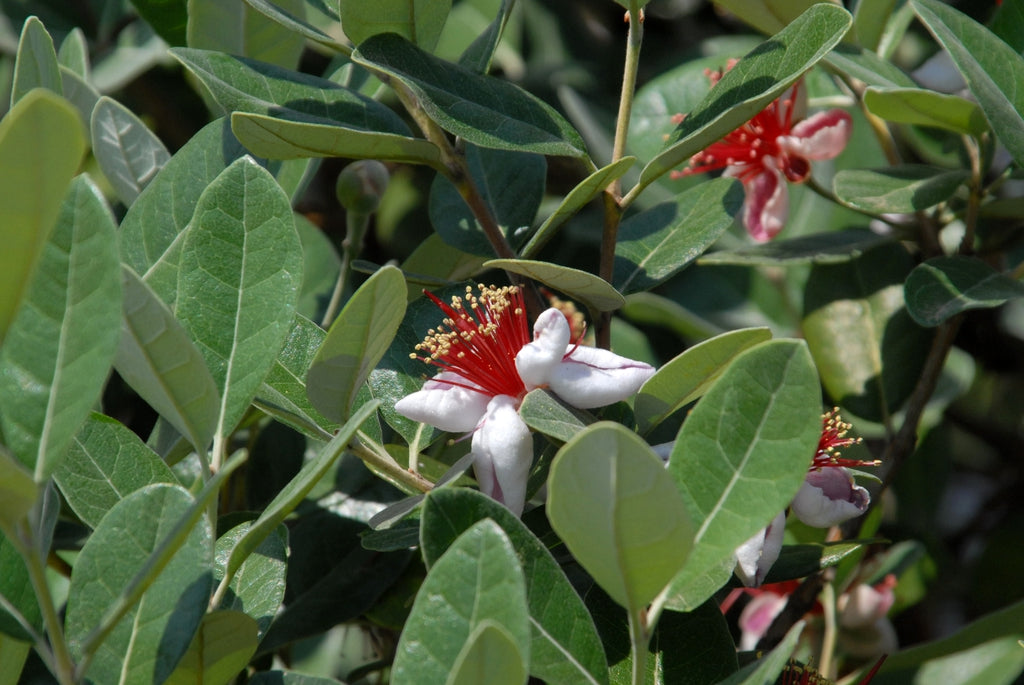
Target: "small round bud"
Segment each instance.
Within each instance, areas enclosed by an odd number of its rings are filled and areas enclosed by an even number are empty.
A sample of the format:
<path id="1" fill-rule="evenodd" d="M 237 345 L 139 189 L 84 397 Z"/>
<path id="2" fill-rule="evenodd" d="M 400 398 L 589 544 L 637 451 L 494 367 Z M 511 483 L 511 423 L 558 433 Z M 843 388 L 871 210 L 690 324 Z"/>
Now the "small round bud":
<path id="1" fill-rule="evenodd" d="M 389 177 L 388 171 L 384 164 L 375 160 L 358 160 L 345 167 L 339 175 L 336 185 L 336 194 L 340 204 L 348 211 L 363 214 L 370 214 L 377 210 L 388 183 Z"/>

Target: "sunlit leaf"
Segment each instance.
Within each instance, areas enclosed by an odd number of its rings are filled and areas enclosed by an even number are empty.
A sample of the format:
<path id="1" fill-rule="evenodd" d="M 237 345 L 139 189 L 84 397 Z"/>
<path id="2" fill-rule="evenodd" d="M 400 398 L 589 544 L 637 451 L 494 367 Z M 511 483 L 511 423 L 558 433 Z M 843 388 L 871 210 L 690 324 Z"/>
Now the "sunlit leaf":
<path id="1" fill-rule="evenodd" d="M 205 615 L 191 643 L 174 670 L 164 683 L 168 685 L 192 685 L 199 683 L 206 685 L 226 685 L 245 668 L 257 648 L 257 624 L 251 617 L 240 611 L 220 610 Z"/>
<path id="2" fill-rule="evenodd" d="M 103 96 L 92 111 L 91 127 L 93 151 L 102 171 L 114 188 L 122 202 L 127 206 L 133 203 L 141 191 L 167 162 L 170 156 L 163 144 L 145 125 L 141 120 L 125 107 L 111 98 Z"/>
<path id="3" fill-rule="evenodd" d="M 284 599 L 288 543 L 288 532 L 282 524 L 269 534 L 242 563 L 236 572 L 229 586 L 229 590 L 219 608 L 241 611 L 255 620 L 255 627 L 260 635 L 264 634 L 279 610 Z M 219 580 L 223 577 L 227 562 L 235 546 L 245 535 L 251 524 L 247 522 L 231 529 L 216 541 L 214 579 Z"/>
<path id="4" fill-rule="evenodd" d="M 248 57 L 288 68 L 296 68 L 305 43 L 304 37 L 258 11 L 242 0 L 220 0 L 213 2 L 206 0 L 188 0 L 187 44 L 191 48 L 216 50 L 226 53 Z M 301 20 L 305 12 L 306 0 L 274 0 L 280 12 L 285 12 Z"/>
<path id="5" fill-rule="evenodd" d="M 916 88 L 885 88 L 871 87 L 864 92 L 864 105 L 872 114 L 888 121 L 899 123 L 935 127 L 961 134 L 979 135 L 988 129 L 988 124 L 980 107 L 975 103 L 962 97 Z"/>
<path id="6" fill-rule="evenodd" d="M 371 36 L 388 32 L 400 35 L 427 52 L 432 52 L 451 7 L 451 0 L 381 0 L 371 3 L 360 0 L 340 0 L 339 11 L 343 28 L 348 39 L 358 45 Z"/>
<path id="7" fill-rule="evenodd" d="M 598 311 L 613 311 L 621 307 L 625 301 L 621 294 L 603 279 L 587 272 L 552 263 L 528 260 L 519 260 L 497 259 L 486 262 L 485 267 L 498 268 L 525 276 L 544 284 Z"/>

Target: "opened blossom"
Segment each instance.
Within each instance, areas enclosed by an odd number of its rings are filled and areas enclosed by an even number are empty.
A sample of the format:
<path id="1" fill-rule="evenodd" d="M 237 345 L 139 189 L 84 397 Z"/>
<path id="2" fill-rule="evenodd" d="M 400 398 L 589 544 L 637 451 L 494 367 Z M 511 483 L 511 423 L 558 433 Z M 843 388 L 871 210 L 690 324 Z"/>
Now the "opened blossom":
<path id="1" fill-rule="evenodd" d="M 476 296 L 468 286 L 464 297 L 455 297 L 447 304 L 428 292 L 428 296 L 446 315 L 439 329 L 431 329 L 411 356 L 441 369 L 439 373 L 424 383 L 423 388 L 396 402 L 395 409 L 404 416 L 446 431 L 472 434 L 471 448 L 475 474 L 481 490 L 520 515 L 525 504 L 526 487 L 533 454 L 531 433 L 517 412 L 522 400 L 531 389 L 548 388 L 567 403 L 584 410 L 617 402 L 635 394 L 654 371 L 650 365 L 622 357 L 606 350 L 583 346 L 571 340 L 570 324 L 563 313 L 553 307 L 543 312 L 536 320 L 531 338 L 521 293 L 516 286 L 498 288 L 480 285 Z"/>
<path id="2" fill-rule="evenodd" d="M 722 169 L 724 176 L 736 178 L 742 182 L 745 192 L 743 223 L 754 240 L 766 241 L 775 236 L 784 226 L 788 213 L 788 196 L 787 183 L 802 183 L 811 176 L 811 161 L 833 159 L 842 152 L 851 136 L 852 120 L 848 113 L 839 109 L 826 110 L 796 122 L 794 113 L 801 83 L 797 82 L 784 96 L 774 101 L 745 124 L 691 158 L 687 168 L 671 175 L 675 178 Z M 723 73 L 708 71 L 713 86 L 719 81 Z"/>

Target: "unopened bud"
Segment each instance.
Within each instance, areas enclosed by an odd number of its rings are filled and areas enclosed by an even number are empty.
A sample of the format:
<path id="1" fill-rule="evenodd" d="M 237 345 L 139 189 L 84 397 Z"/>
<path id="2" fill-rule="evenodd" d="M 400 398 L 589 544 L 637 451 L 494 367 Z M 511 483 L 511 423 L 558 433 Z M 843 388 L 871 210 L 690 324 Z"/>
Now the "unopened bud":
<path id="1" fill-rule="evenodd" d="M 336 194 L 340 204 L 348 211 L 363 214 L 371 214 L 377 210 L 388 183 L 389 177 L 388 171 L 384 164 L 375 160 L 358 160 L 345 167 L 339 175 L 336 185 Z"/>

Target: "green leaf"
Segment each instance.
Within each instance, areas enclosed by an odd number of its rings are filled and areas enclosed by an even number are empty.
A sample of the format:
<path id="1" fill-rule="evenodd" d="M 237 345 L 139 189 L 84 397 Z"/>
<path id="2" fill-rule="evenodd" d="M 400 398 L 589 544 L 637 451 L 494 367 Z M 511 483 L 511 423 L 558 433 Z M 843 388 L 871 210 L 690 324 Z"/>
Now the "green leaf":
<path id="1" fill-rule="evenodd" d="M 724 333 L 687 349 L 657 370 L 655 374 L 644 383 L 636 397 L 634 411 L 639 433 L 645 434 L 674 412 L 703 395 L 726 369 L 737 355 L 755 345 L 771 339 L 771 331 L 766 328 L 749 328 Z"/>
<path id="2" fill-rule="evenodd" d="M 352 54 L 353 61 L 398 80 L 411 90 L 426 114 L 442 128 L 472 143 L 485 147 L 533 152 L 542 154 L 581 157 L 586 155 L 584 141 L 565 119 L 546 103 L 508 81 L 479 74 L 429 55 L 396 34 L 378 34 L 364 41 Z"/>
<path id="3" fill-rule="evenodd" d="M 0 534 L 0 594 L 7 599 L 36 634 L 42 634 L 43 622 L 37 598 L 24 559 L 9 538 Z M 33 637 L 18 620 L 3 607 L 0 607 L 0 639 L 5 639 L 4 635 L 29 643 L 33 642 Z"/>
<path id="4" fill-rule="evenodd" d="M 698 260 L 699 264 L 721 264 L 755 266 L 775 266 L 791 264 L 822 264 L 847 262 L 858 257 L 866 251 L 892 239 L 865 229 L 847 230 L 813 234 L 787 239 L 775 239 L 766 243 L 747 245 L 734 249 L 709 252 Z"/>
<path id="5" fill-rule="evenodd" d="M 186 233 L 181 250 L 181 268 L 178 289 L 177 315 L 201 351 L 220 391 L 218 433 L 228 435 L 252 401 L 288 335 L 302 278 L 301 246 L 295 229 L 289 199 L 270 174 L 249 158 L 241 158 L 221 173 L 200 196 L 190 228 Z"/>
<path id="6" fill-rule="evenodd" d="M 323 447 L 317 457 L 307 462 L 302 469 L 278 494 L 267 506 L 259 517 L 238 541 L 232 549 L 225 565 L 227 577 L 232 578 L 246 560 L 298 505 L 341 455 L 361 424 L 377 410 L 378 401 L 370 401 L 357 410 L 328 444 Z"/>
<path id="7" fill-rule="evenodd" d="M 741 353 L 690 412 L 679 433 L 667 467 L 697 528 L 693 551 L 681 574 L 674 581 L 667 606 L 687 609 L 700 604 L 710 596 L 697 597 L 690 587 L 726 561 L 731 568 L 736 548 L 769 523 L 787 505 L 802 484 L 821 435 L 820 385 L 811 357 L 803 341 L 773 339 Z M 686 605 L 680 607 L 679 596 L 685 597 Z"/>
<path id="8" fill-rule="evenodd" d="M 855 208 L 874 213 L 912 213 L 929 208 L 947 200 L 955 194 L 958 189 L 971 174 L 965 170 L 949 170 L 923 165 L 903 165 L 879 169 L 849 169 L 839 171 L 834 178 L 834 187 L 837 198 L 843 203 Z"/>
<path id="9" fill-rule="evenodd" d="M 825 543 L 812 543 L 784 546 L 781 551 L 779 557 L 772 566 L 764 582 L 771 583 L 803 578 L 826 568 L 835 566 L 851 555 L 862 552 L 867 542 L 855 541 L 838 541 Z"/>
<path id="10" fill-rule="evenodd" d="M 608 682 L 604 653 L 592 619 L 559 565 L 543 543 L 516 517 L 499 503 L 476 491 L 464 488 L 434 489 L 424 502 L 421 531 L 422 550 L 427 566 L 433 566 L 459 536 L 479 521 L 489 519 L 497 523 L 507 535 L 523 568 L 531 631 L 530 670 L 533 675 L 547 682 L 569 685 L 594 685 Z"/>
<path id="11" fill-rule="evenodd" d="M 528 678 L 527 665 L 513 635 L 500 624 L 490 619 L 485 619 L 476 625 L 455 661 L 446 681 L 447 685 L 476 685 L 480 683 L 499 685 L 524 685 Z"/>
<path id="12" fill-rule="evenodd" d="M 290 30 L 336 51 L 347 53 L 351 48 L 339 42 L 305 20 L 282 8 L 270 0 L 244 0 L 248 5 L 268 18 Z"/>
<path id="13" fill-rule="evenodd" d="M 164 683 L 168 685 L 226 685 L 244 669 L 255 652 L 257 645 L 257 628 L 254 620 L 240 611 L 220 610 L 205 615 L 191 643 L 174 670 Z"/>
<path id="14" fill-rule="evenodd" d="M 295 225 L 302 245 L 304 266 L 303 273 L 303 282 L 297 307 L 298 315 L 310 319 L 322 318 L 340 272 L 341 260 L 332 238 L 319 226 L 315 224 L 303 214 L 294 213 Z M 292 201 L 297 201 L 293 194 Z"/>
<path id="15" fill-rule="evenodd" d="M 997 138 L 1002 142 L 1018 165 L 1024 165 L 1024 93 L 1019 86 L 1024 80 L 1024 57 L 984 27 L 960 12 L 936 0 L 912 0 L 912 5 L 920 19 L 948 53 L 984 112 Z"/>
<path id="16" fill-rule="evenodd" d="M 135 201 L 139 194 L 169 159 L 170 155 L 162 143 L 135 114 L 113 99 L 103 95 L 92 110 L 91 127 L 93 151 L 97 162 L 122 202 L 128 207 Z"/>
<path id="17" fill-rule="evenodd" d="M 339 12 L 346 37 L 357 45 L 374 35 L 390 32 L 401 36 L 427 52 L 434 50 L 451 7 L 451 0 L 381 0 L 370 4 L 362 0 L 340 0 Z"/>
<path id="18" fill-rule="evenodd" d="M 527 260 L 497 259 L 486 262 L 484 266 L 490 268 L 498 268 L 525 276 L 555 289 L 597 311 L 613 311 L 623 306 L 625 300 L 615 288 L 599 277 L 584 271 L 546 262 Z"/>
<path id="19" fill-rule="evenodd" d="M 0 448 L 0 530 L 9 536 L 14 535 L 15 525 L 22 521 L 33 506 L 39 494 L 31 473 L 23 466 L 9 455 L 4 449 Z"/>
<path id="20" fill-rule="evenodd" d="M 962 256 L 934 258 L 915 267 L 906 280 L 904 294 L 910 315 L 918 324 L 928 327 L 935 327 L 955 315 L 967 310 L 997 307 L 1009 300 L 1024 296 L 1024 284 L 994 269 L 980 259 Z"/>
<path id="21" fill-rule="evenodd" d="M 216 2 L 201 0 L 188 0 L 187 44 L 190 48 L 207 49 L 248 57 L 292 69 L 296 68 L 305 43 L 304 37 L 255 10 L 243 0 L 220 0 Z M 274 0 L 281 10 L 301 19 L 305 9 L 305 0 Z"/>
<path id="22" fill-rule="evenodd" d="M 430 141 L 389 133 L 377 133 L 359 128 L 294 121 L 236 111 L 231 117 L 232 132 L 254 153 L 271 159 L 295 159 L 309 157 L 345 157 L 353 159 L 376 159 L 438 166 L 440 158 L 439 149 Z"/>
<path id="23" fill-rule="evenodd" d="M 741 184 L 734 179 L 720 178 L 701 184 L 679 195 L 674 201 L 662 203 L 627 219 L 620 226 L 616 248 L 613 282 L 618 290 L 625 294 L 650 289 L 671 277 L 698 257 L 719 238 L 732 223 L 744 203 L 744 192 Z"/>
<path id="24" fill-rule="evenodd" d="M 887 60 L 883 59 L 872 51 L 847 45 L 837 45 L 833 51 L 823 58 L 824 62 L 835 69 L 840 73 L 862 81 L 866 84 L 885 88 L 916 88 L 917 84 L 911 77 Z"/>
<path id="25" fill-rule="evenodd" d="M 75 26 L 67 35 L 62 42 L 57 53 L 58 65 L 65 67 L 72 72 L 88 81 L 90 70 L 90 65 L 87 40 L 81 28 Z"/>
<path id="26" fill-rule="evenodd" d="M 502 626 L 511 638 L 523 661 L 529 663 L 530 641 L 524 574 L 507 535 L 494 521 L 484 520 L 475 524 L 460 536 L 432 567 L 419 591 L 399 641 L 392 672 L 392 681 L 397 685 L 426 682 L 444 683 L 458 661 L 463 649 L 479 626 L 486 621 Z M 489 682 L 493 671 L 482 682 Z"/>
<path id="27" fill-rule="evenodd" d="M 545 389 L 539 388 L 531 391 L 524 397 L 519 409 L 520 416 L 529 427 L 539 432 L 566 443 L 593 421 L 593 417 L 582 411 L 569 406 L 559 401 L 552 393 Z"/>
<path id="28" fill-rule="evenodd" d="M 240 565 L 229 585 L 229 590 L 218 608 L 242 612 L 255 620 L 254 633 L 264 635 L 278 611 L 284 598 L 288 548 L 288 530 L 282 523 L 276 527 L 253 551 Z M 251 522 L 246 522 L 231 529 L 216 541 L 214 577 L 218 581 L 222 579 L 229 559 L 235 547 L 245 536 L 251 528 Z"/>
<path id="29" fill-rule="evenodd" d="M 4 246 L 0 253 L 0 343 L 2 343 L 30 280 L 32 273 L 55 223 L 68 186 L 82 159 L 86 144 L 76 111 L 63 99 L 44 90 L 39 90 L 23 98 L 0 121 L 0 204 L 4 209 L 4 219 L 0 226 L 0 242 Z"/>
<path id="30" fill-rule="evenodd" d="M 280 671 L 261 671 L 248 680 L 249 685 L 346 685 L 339 681 L 331 678 L 314 676 L 300 673 Z"/>
<path id="31" fill-rule="evenodd" d="M 616 602 L 633 612 L 641 610 L 672 580 L 690 554 L 694 532 L 691 520 L 662 462 L 639 437 L 619 424 L 600 422 L 579 433 L 559 451 L 552 464 L 549 477 L 547 514 L 552 526 L 578 561 Z"/>
<path id="32" fill-rule="evenodd" d="M 63 93 L 58 61 L 53 41 L 43 24 L 37 17 L 30 16 L 23 26 L 16 55 L 10 101 L 12 107 L 34 88 L 43 88 L 59 96 Z"/>
<path id="33" fill-rule="evenodd" d="M 641 173 L 640 187 L 647 185 L 672 169 L 685 163 L 691 156 L 737 128 L 766 107 L 770 102 L 778 97 L 806 71 L 824 57 L 843 37 L 852 23 L 851 17 L 843 8 L 821 2 L 812 6 L 784 29 L 749 53 L 730 70 L 726 72 L 697 109 L 690 113 L 670 136 L 664 151 L 648 163 Z"/>
<path id="34" fill-rule="evenodd" d="M 116 420 L 95 412 L 81 428 L 71 444 L 68 457 L 61 462 L 53 475 L 68 504 L 86 525 L 96 528 L 103 516 L 121 500 L 148 485 L 160 483 L 178 483 L 171 470 L 137 435 Z"/>
<path id="35" fill-rule="evenodd" d="M 859 45 L 868 50 L 876 51 L 880 44 L 887 25 L 895 10 L 898 0 L 866 0 L 858 3 L 854 11 L 854 34 Z"/>
<path id="36" fill-rule="evenodd" d="M 880 118 L 897 123 L 935 127 L 956 133 L 978 136 L 988 130 L 988 124 L 980 107 L 975 103 L 962 97 L 916 88 L 884 88 L 872 87 L 865 90 L 864 97 L 864 104 L 868 111 Z"/>
<path id="37" fill-rule="evenodd" d="M 719 681 L 718 685 L 769 685 L 776 682 L 797 646 L 805 625 L 803 621 L 799 621 L 789 629 L 781 642 L 767 655 L 763 656 L 724 680 Z"/>
<path id="38" fill-rule="evenodd" d="M 87 139 L 91 138 L 89 123 L 95 106 L 101 96 L 98 90 L 86 80 L 61 64 L 60 69 L 64 98 L 73 105 L 78 112 L 83 132 Z"/>
<path id="39" fill-rule="evenodd" d="M 401 265 L 407 281 L 407 294 L 410 301 L 421 297 L 424 286 L 437 287 L 467 280 L 481 271 L 487 258 L 469 254 L 445 244 L 436 232 L 430 234 Z"/>
<path id="40" fill-rule="evenodd" d="M 131 4 L 142 18 L 170 45 L 184 45 L 186 41 L 186 34 L 188 17 L 187 0 L 131 0 Z"/>
<path id="41" fill-rule="evenodd" d="M 526 231 L 532 224 L 543 197 L 546 183 L 547 165 L 544 157 L 535 154 L 483 148 L 471 145 L 466 148 L 466 157 L 472 179 L 509 243 L 514 247 L 521 243 Z M 465 252 L 493 257 L 495 251 L 473 213 L 454 185 L 442 175 L 437 175 L 432 183 L 428 206 L 431 224 L 446 243 Z"/>
<path id="42" fill-rule="evenodd" d="M 0 353 L 0 423 L 7 445 L 21 462 L 33 470 L 36 482 L 44 482 L 65 455 L 70 441 L 101 395 L 118 343 L 121 297 L 118 269 L 116 226 L 100 192 L 85 175 L 73 180 L 34 276 Z"/>
<path id="43" fill-rule="evenodd" d="M 202 355 L 171 311 L 147 285 L 128 266 L 122 266 L 121 277 L 123 304 L 120 341 L 114 363 L 119 374 L 139 395 L 197 449 L 206 449 L 216 432 L 220 399 L 220 393 Z"/>
<path id="44" fill-rule="evenodd" d="M 930 341 L 929 333 L 915 324 L 903 306 L 903 283 L 912 268 L 912 260 L 903 247 L 894 243 L 879 246 L 846 263 L 814 265 L 805 286 L 803 329 L 809 347 L 820 372 L 823 385 L 832 399 L 859 416 L 878 421 L 898 408 L 916 384 Z"/>
<path id="45" fill-rule="evenodd" d="M 306 381 L 306 391 L 313 406 L 327 418 L 340 423 L 347 419 L 355 403 L 356 397 L 369 375 L 388 349 L 403 319 L 406 307 L 406 285 L 400 270 L 392 266 L 385 266 L 368 279 L 350 298 L 330 329 L 311 364 Z"/>
<path id="46" fill-rule="evenodd" d="M 1018 2 L 998 3 L 988 25 L 993 32 L 1019 53 L 1024 53 L 1024 15 Z"/>
<path id="47" fill-rule="evenodd" d="M 479 73 L 488 73 L 490 67 L 507 22 L 514 7 L 514 0 L 501 0 L 494 20 L 487 25 L 486 29 L 479 31 L 477 36 L 461 55 L 459 59 L 459 64 Z M 476 9 L 467 4 L 464 9 L 467 14 Z M 449 28 L 453 27 L 451 19 L 454 15 L 450 13 L 448 24 Z"/>
<path id="48" fill-rule="evenodd" d="M 620 178 L 637 162 L 635 157 L 627 156 L 592 173 L 569 192 L 558 206 L 542 224 L 521 251 L 522 258 L 532 258 L 553 237 L 556 230 L 587 204 L 600 195 L 611 183 Z"/>
<path id="49" fill-rule="evenodd" d="M 184 230 L 191 220 L 200 196 L 221 172 L 245 153 L 245 149 L 234 139 L 225 120 L 221 119 L 208 124 L 179 149 L 130 206 L 121 224 L 121 257 L 157 294 L 164 302 L 173 307 L 177 296 L 179 259 Z"/>
<path id="50" fill-rule="evenodd" d="M 811 6 L 815 4 L 816 0 L 715 0 L 716 5 L 733 14 L 738 18 L 763 33 L 770 35 L 779 32 L 796 19 Z M 831 0 L 831 4 L 838 4 L 835 0 Z"/>
<path id="51" fill-rule="evenodd" d="M 212 578 L 213 538 L 208 520 L 201 517 L 161 573 L 149 582 L 140 602 L 132 607 L 103 642 L 99 644 L 86 675 L 95 682 L 164 682 L 187 649 L 206 609 Z M 120 501 L 102 520 L 79 554 L 71 576 L 65 628 L 73 656 L 77 659 L 84 657 L 82 642 L 102 620 L 121 593 L 165 541 L 180 519 L 186 516 L 194 500 L 186 490 L 176 485 L 155 484 L 138 491 Z"/>

